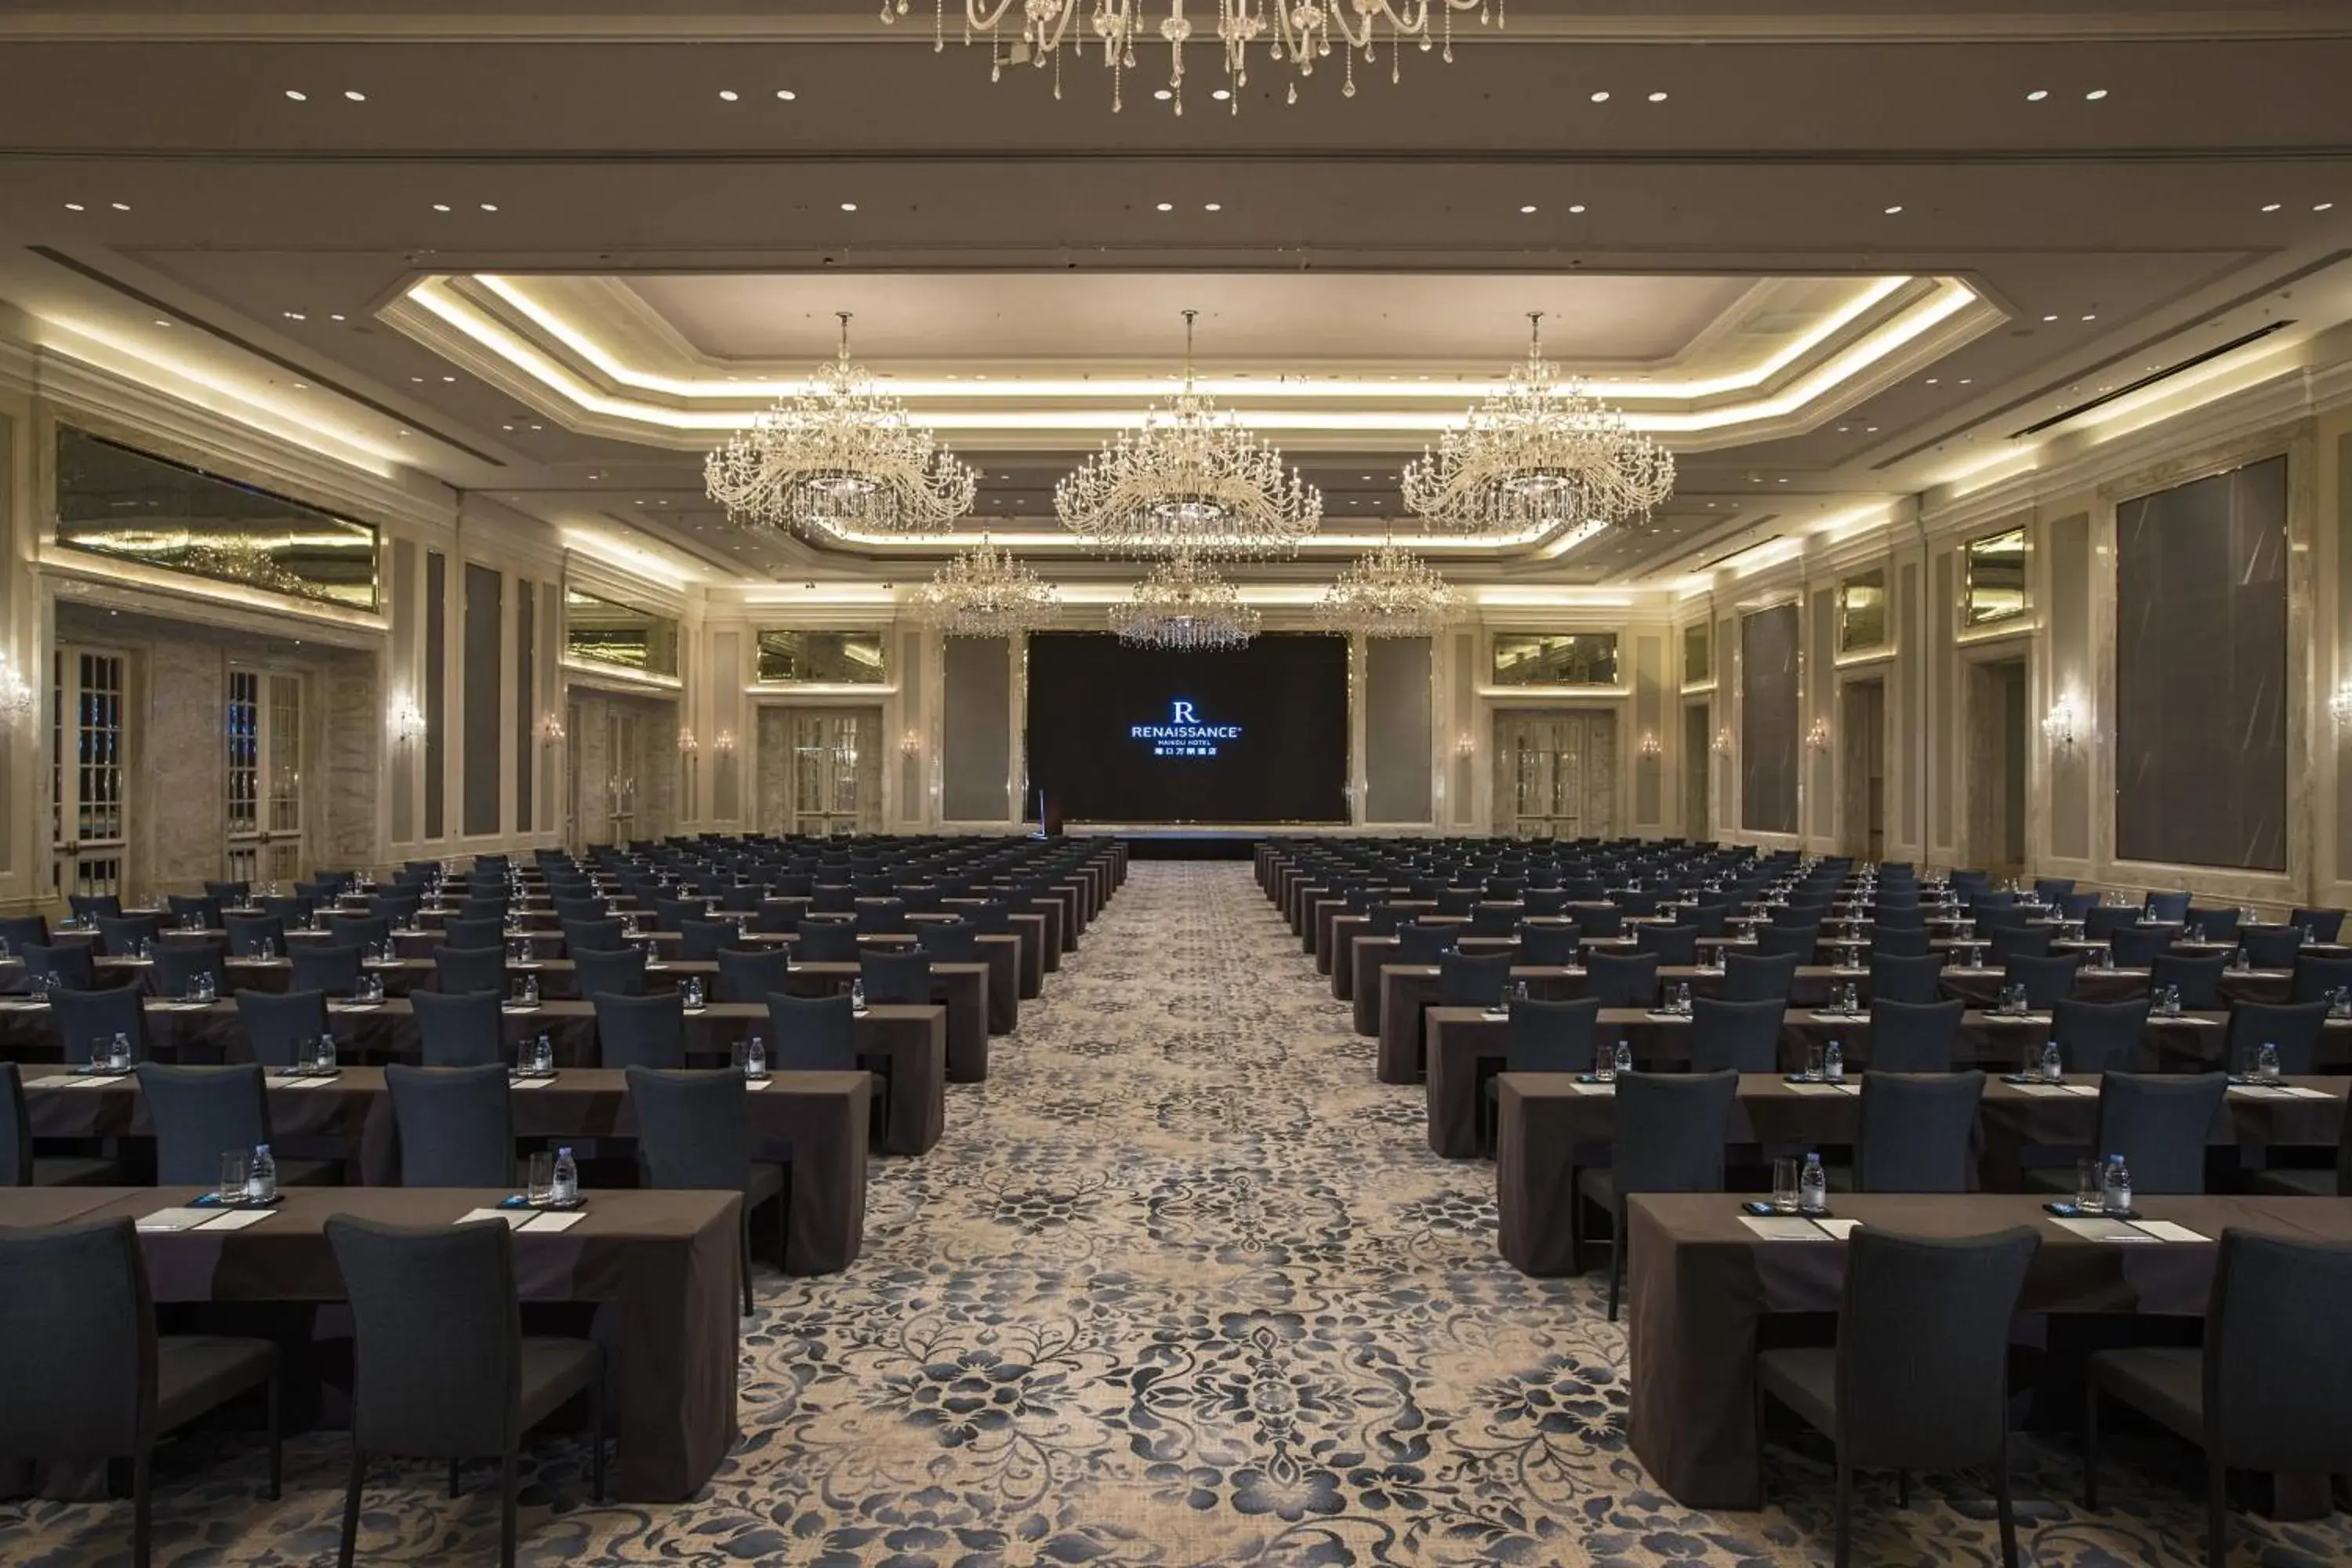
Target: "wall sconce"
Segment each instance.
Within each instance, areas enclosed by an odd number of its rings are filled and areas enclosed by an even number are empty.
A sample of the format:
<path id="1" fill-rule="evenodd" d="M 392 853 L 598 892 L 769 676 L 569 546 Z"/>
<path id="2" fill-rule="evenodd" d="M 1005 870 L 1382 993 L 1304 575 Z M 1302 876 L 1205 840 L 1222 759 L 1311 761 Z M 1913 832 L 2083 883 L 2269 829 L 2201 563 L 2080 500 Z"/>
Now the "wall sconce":
<path id="1" fill-rule="evenodd" d="M 1717 731 L 1710 743 L 1711 752 L 1719 756 L 1727 756 L 1732 753 L 1734 747 L 1733 735 L 1727 725 Z"/>
<path id="2" fill-rule="evenodd" d="M 912 758 L 919 755 L 921 748 L 921 739 L 917 731 L 908 728 L 898 740 L 898 750 L 903 757 Z"/>
<path id="3" fill-rule="evenodd" d="M 390 721 L 394 740 L 401 743 L 414 743 L 422 738 L 425 731 L 425 719 L 412 699 L 403 698 L 394 705 Z"/>
<path id="4" fill-rule="evenodd" d="M 18 670 L 12 658 L 0 653 L 0 727 L 12 728 L 27 723 L 35 718 L 38 709 L 38 694 Z"/>
<path id="5" fill-rule="evenodd" d="M 540 728 L 541 738 L 543 743 L 551 746 L 562 744 L 566 737 L 564 725 L 555 713 L 543 714 Z"/>
<path id="6" fill-rule="evenodd" d="M 1831 747 L 1832 738 L 1830 726 L 1825 719 L 1816 718 L 1804 734 L 1804 744 L 1808 749 L 1818 752 L 1827 751 Z"/>
<path id="7" fill-rule="evenodd" d="M 736 742 L 731 731 L 721 729 L 715 737 L 713 743 L 714 751 L 719 755 L 731 755 L 735 749 Z"/>
<path id="8" fill-rule="evenodd" d="M 681 728 L 678 733 L 677 746 L 680 753 L 690 756 L 698 753 L 700 748 L 698 741 L 690 728 Z"/>
<path id="9" fill-rule="evenodd" d="M 1475 738 L 1466 732 L 1458 736 L 1454 745 L 1454 751 L 1457 757 L 1467 759 L 1472 757 L 1475 751 Z"/>
<path id="10" fill-rule="evenodd" d="M 2063 697 L 2052 705 L 2041 723 L 2045 741 L 2053 747 L 2061 750 L 2072 749 L 2076 743 L 2076 716 L 2071 697 Z"/>
<path id="11" fill-rule="evenodd" d="M 2338 686 L 2327 700 L 2327 710 L 2339 725 L 2352 723 L 2352 681 L 2346 681 Z M 0 698 L 0 706 L 5 706 L 5 700 Z"/>
<path id="12" fill-rule="evenodd" d="M 1645 758 L 1658 758 L 1663 756 L 1664 747 L 1661 737 L 1654 731 L 1643 733 L 1638 744 L 1639 754 Z"/>

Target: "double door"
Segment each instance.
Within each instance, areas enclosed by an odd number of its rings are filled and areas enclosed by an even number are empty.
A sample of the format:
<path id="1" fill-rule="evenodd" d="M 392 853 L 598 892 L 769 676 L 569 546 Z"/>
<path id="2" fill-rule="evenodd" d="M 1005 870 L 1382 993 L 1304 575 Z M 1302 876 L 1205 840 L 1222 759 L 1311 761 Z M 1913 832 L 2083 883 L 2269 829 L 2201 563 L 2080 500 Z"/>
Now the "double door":
<path id="1" fill-rule="evenodd" d="M 128 824 L 125 802 L 126 691 L 128 656 L 121 651 L 61 644 L 54 650 L 50 697 L 52 838 L 52 880 L 58 894 L 103 895 L 122 893 L 127 871 Z"/>
<path id="2" fill-rule="evenodd" d="M 1533 839 L 1614 836 L 1617 787 L 1617 719 L 1609 711 L 1502 710 L 1496 713 L 1494 830 Z"/>
<path id="3" fill-rule="evenodd" d="M 228 672 L 226 725 L 226 862 L 228 879 L 263 884 L 289 881 L 305 875 L 305 782 L 303 682 L 300 675 L 234 667 Z"/>
<path id="4" fill-rule="evenodd" d="M 882 825 L 881 711 L 877 708 L 765 709 L 761 714 L 761 818 L 763 831 L 816 837 L 878 832 Z"/>

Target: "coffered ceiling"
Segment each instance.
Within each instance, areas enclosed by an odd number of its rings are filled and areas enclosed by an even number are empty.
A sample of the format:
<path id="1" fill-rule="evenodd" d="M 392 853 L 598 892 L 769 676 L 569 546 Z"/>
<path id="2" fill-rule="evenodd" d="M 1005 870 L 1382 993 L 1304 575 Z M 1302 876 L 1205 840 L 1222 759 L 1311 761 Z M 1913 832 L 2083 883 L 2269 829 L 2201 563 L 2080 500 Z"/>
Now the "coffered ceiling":
<path id="1" fill-rule="evenodd" d="M 1282 447 L 1327 495 L 1326 558 L 1266 567 L 1265 575 L 1328 574 L 1331 552 L 1413 525 L 1398 512 L 1396 469 L 1524 353 L 1525 312 L 1545 310 L 1546 345 L 1677 451 L 1683 480 L 1657 522 L 1560 555 L 1469 551 L 1448 570 L 1496 583 L 1635 584 L 1670 579 L 1767 534 L 1819 528 L 2032 461 L 2094 424 L 2225 384 L 2228 359 L 2027 437 L 2021 431 L 2267 327 L 2235 363 L 2342 353 L 2326 334 L 2352 318 L 2351 15 L 2340 4 L 1937 5 L 1856 0 L 1512 1 L 1507 33 L 1464 26 L 1453 65 L 1409 50 L 1399 86 L 1372 72 L 1351 100 L 1321 80 L 1289 109 L 1271 71 L 1231 104 L 1170 115 L 1147 61 L 1117 116 L 1092 60 L 991 83 L 985 51 L 932 50 L 928 15 L 883 29 L 869 0 L 835 4 L 169 4 L 94 1 L 0 11 L 0 297 L 47 350 L 110 365 L 384 475 L 410 470 L 604 537 L 656 542 L 683 572 L 713 580 L 905 576 L 953 543 L 814 545 L 742 537 L 699 494 L 699 451 L 832 350 L 835 311 L 854 311 L 856 353 L 985 474 L 973 519 L 1072 579 L 1132 570 L 1075 559 L 1049 528 L 1053 480 L 1168 386 L 1182 348 L 1178 310 L 1201 310 L 1200 365 L 1222 401 Z"/>

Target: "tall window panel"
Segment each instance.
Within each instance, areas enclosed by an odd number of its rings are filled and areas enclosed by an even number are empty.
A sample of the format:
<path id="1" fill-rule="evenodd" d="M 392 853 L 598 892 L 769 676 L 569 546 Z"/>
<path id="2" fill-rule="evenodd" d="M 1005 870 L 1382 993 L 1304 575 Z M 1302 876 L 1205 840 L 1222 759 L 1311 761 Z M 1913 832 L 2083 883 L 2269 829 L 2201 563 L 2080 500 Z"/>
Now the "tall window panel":
<path id="1" fill-rule="evenodd" d="M 2287 470 L 2282 456 L 2120 504 L 2116 513 L 2116 744 L 2115 794 L 2116 853 L 2126 860 L 2277 871 L 2286 868 Z"/>

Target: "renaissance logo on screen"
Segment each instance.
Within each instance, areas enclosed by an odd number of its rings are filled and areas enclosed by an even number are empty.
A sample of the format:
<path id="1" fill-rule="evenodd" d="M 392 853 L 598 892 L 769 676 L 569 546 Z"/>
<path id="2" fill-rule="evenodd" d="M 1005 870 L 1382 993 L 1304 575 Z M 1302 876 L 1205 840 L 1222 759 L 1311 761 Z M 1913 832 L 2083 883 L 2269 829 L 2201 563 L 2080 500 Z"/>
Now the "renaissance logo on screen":
<path id="1" fill-rule="evenodd" d="M 1176 699 L 1171 702 L 1171 713 L 1166 724 L 1131 724 L 1129 739 L 1149 743 L 1155 757 L 1219 757 L 1220 746 L 1239 740 L 1244 729 L 1238 724 L 1204 723 L 1199 720 L 1195 701 Z"/>

